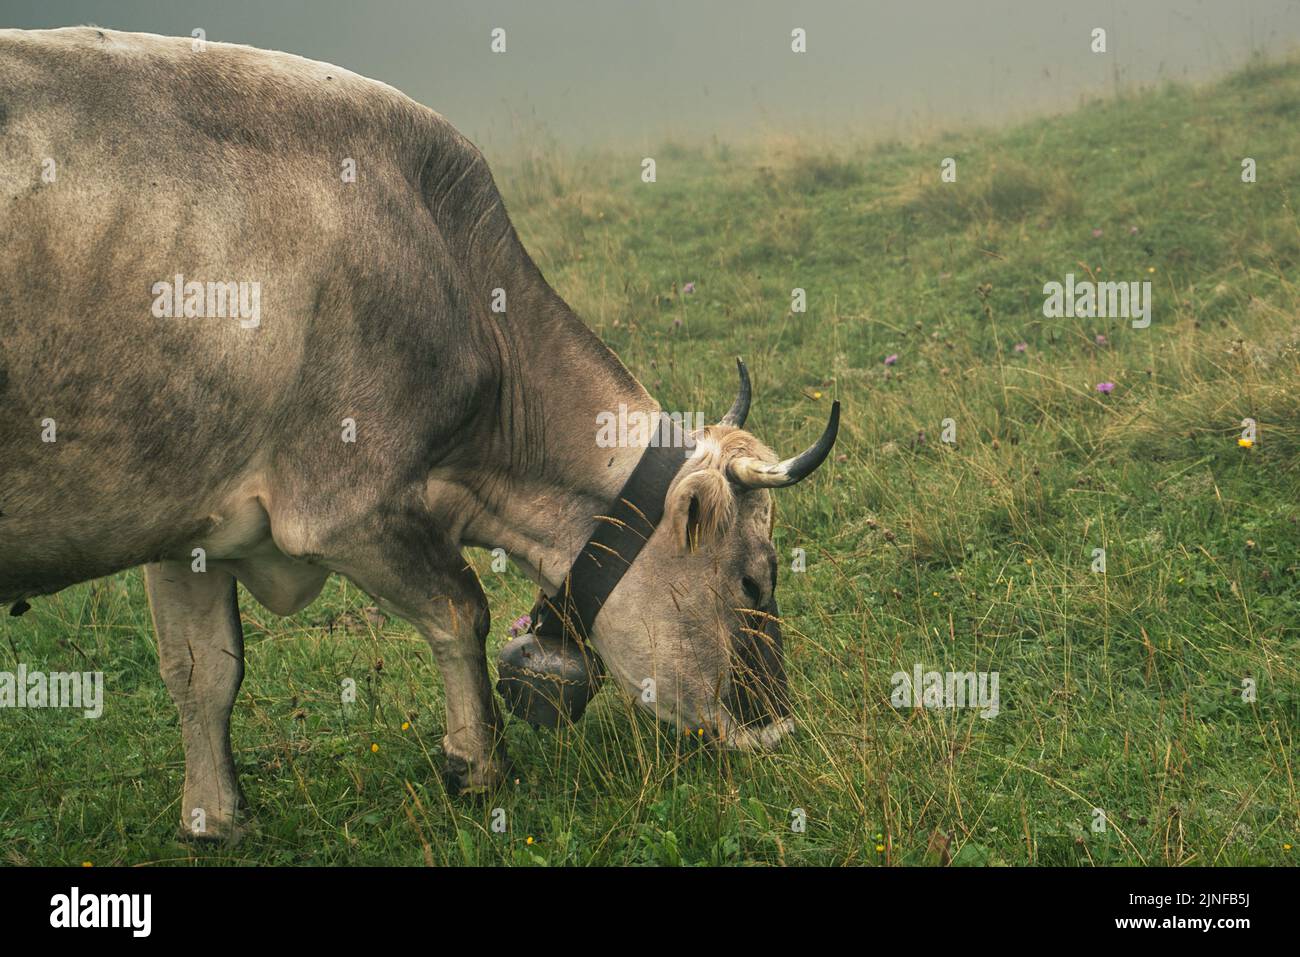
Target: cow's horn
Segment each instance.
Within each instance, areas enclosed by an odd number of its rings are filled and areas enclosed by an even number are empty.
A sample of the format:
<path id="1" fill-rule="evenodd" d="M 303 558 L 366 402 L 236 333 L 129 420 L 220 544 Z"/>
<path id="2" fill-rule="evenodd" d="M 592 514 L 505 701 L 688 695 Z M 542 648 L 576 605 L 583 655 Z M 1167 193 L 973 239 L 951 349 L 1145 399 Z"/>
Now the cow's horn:
<path id="1" fill-rule="evenodd" d="M 834 444 L 838 432 L 840 404 L 836 400 L 832 405 L 828 423 L 821 437 L 810 447 L 796 457 L 777 463 L 768 463 L 751 456 L 735 457 L 727 463 L 728 476 L 738 486 L 749 489 L 786 487 L 797 483 L 810 474 L 825 460 Z"/>
<path id="2" fill-rule="evenodd" d="M 740 382 L 738 394 L 730 410 L 720 421 L 720 425 L 742 428 L 747 418 L 751 400 L 751 385 L 746 366 L 741 357 L 736 358 Z"/>

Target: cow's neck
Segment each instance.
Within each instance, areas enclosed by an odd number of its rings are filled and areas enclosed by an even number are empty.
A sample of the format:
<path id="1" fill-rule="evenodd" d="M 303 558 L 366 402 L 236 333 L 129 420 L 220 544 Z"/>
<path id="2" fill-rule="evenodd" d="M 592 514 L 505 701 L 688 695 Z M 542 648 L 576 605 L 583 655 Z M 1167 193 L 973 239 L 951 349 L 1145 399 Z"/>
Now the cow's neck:
<path id="1" fill-rule="evenodd" d="M 659 405 L 606 346 L 555 297 L 529 325 L 527 343 L 506 342 L 505 352 L 512 357 L 502 377 L 502 413 L 493 427 L 496 434 L 494 461 L 481 463 L 472 487 L 473 503 L 460 537 L 465 544 L 501 550 L 552 595 L 595 527 L 596 516 L 607 512 L 645 450 L 633 440 L 612 445 L 598 441 L 599 416 L 638 412 L 658 414 Z"/>

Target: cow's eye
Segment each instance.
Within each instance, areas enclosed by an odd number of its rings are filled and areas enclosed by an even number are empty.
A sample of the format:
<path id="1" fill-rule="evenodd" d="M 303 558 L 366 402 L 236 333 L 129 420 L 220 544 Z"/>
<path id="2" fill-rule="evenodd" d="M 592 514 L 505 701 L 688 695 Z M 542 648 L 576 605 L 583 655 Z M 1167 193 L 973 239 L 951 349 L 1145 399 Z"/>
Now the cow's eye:
<path id="1" fill-rule="evenodd" d="M 760 586 L 752 578 L 745 576 L 742 581 L 742 587 L 748 600 L 749 600 L 751 608 L 758 609 L 762 598 L 762 594 Z"/>

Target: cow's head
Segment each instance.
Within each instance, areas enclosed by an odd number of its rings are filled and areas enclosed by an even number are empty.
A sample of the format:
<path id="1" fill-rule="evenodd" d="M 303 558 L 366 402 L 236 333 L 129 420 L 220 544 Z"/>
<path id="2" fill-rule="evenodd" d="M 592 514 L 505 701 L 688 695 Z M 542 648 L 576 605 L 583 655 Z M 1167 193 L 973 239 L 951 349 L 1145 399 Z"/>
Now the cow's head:
<path id="1" fill-rule="evenodd" d="M 691 733 L 738 748 L 771 747 L 793 727 L 775 592 L 779 560 L 771 538 L 774 521 L 772 489 L 793 485 L 812 473 L 830 453 L 838 430 L 838 402 L 820 439 L 800 455 L 783 461 L 743 428 L 750 402 L 750 385 L 742 363 L 740 392 L 730 412 L 719 423 L 694 433 L 694 450 L 667 489 L 662 518 L 593 621 L 592 640 L 607 673 L 621 684 L 643 708 Z M 579 711 L 597 685 L 584 685 L 584 669 L 578 655 L 530 638 L 509 645 L 502 653 L 502 692 L 515 713 L 545 724 Z M 542 695 L 564 704 L 555 709 L 537 703 Z M 541 693 L 522 701 L 530 686 Z"/>
<path id="2" fill-rule="evenodd" d="M 750 404 L 750 385 L 742 363 L 740 392 L 730 412 L 717 424 L 694 433 L 695 450 L 667 491 L 663 519 L 596 619 L 594 642 L 609 672 L 647 709 L 684 729 L 738 748 L 770 747 L 793 727 L 775 592 L 779 562 L 772 538 L 774 511 L 771 490 L 795 484 L 813 472 L 829 454 L 838 430 L 838 404 L 821 438 L 802 454 L 784 461 L 743 428 Z"/>

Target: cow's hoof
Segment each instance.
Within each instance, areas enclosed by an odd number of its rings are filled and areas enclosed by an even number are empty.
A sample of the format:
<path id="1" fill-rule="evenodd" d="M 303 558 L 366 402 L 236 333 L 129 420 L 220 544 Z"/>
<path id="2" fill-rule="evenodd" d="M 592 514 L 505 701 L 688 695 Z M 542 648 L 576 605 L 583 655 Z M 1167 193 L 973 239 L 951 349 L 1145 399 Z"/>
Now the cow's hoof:
<path id="1" fill-rule="evenodd" d="M 510 771 L 510 761 L 500 750 L 491 761 L 473 763 L 460 755 L 446 750 L 445 746 L 446 761 L 441 775 L 449 795 L 473 799 L 482 798 L 496 791 L 508 778 Z"/>
<path id="2" fill-rule="evenodd" d="M 188 822 L 181 822 L 176 836 L 178 841 L 202 846 L 222 846 L 235 847 L 254 829 L 250 822 L 223 821 L 208 821 L 202 831 L 196 831 Z"/>
<path id="3" fill-rule="evenodd" d="M 499 653 L 497 690 L 512 714 L 536 727 L 557 728 L 565 721 L 576 722 L 599 689 L 602 680 L 599 660 L 573 643 L 539 638 L 530 632 L 510 641 Z"/>

